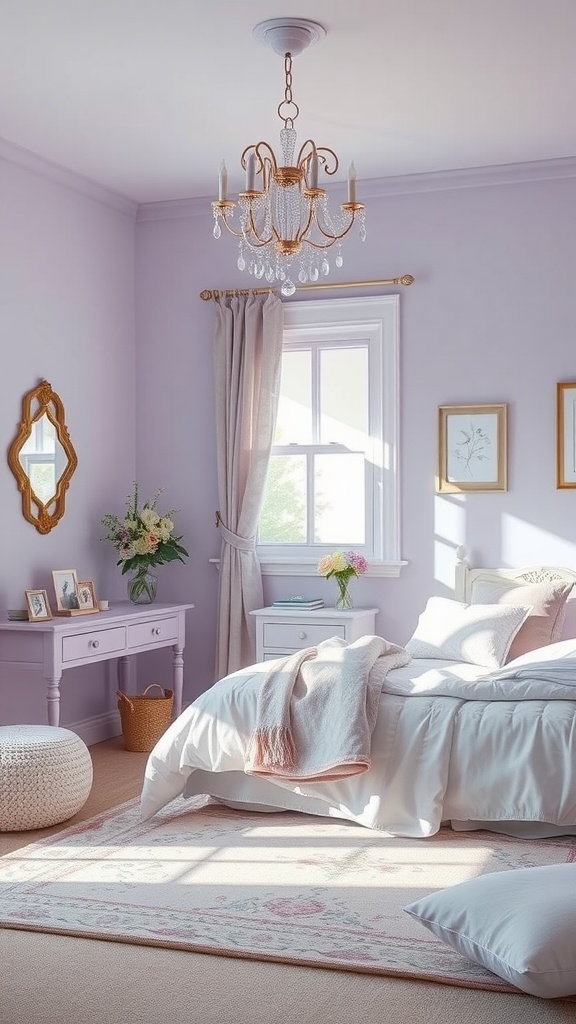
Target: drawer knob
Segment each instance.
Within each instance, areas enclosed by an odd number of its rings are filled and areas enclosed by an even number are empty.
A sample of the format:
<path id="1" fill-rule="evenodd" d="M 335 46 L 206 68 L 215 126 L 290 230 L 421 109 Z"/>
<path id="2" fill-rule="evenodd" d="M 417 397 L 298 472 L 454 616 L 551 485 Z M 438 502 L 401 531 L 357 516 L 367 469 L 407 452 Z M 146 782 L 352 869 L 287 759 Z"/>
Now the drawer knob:
<path id="1" fill-rule="evenodd" d="M 305 639 L 307 635 L 305 631 L 301 631 L 299 634 L 299 639 Z"/>
<path id="2" fill-rule="evenodd" d="M 155 627 L 152 631 L 153 635 L 159 636 L 161 633 L 161 628 L 159 627 Z"/>
<path id="3" fill-rule="evenodd" d="M 89 646 L 90 646 L 94 648 L 98 648 L 99 646 L 99 640 L 95 639 L 89 641 Z"/>

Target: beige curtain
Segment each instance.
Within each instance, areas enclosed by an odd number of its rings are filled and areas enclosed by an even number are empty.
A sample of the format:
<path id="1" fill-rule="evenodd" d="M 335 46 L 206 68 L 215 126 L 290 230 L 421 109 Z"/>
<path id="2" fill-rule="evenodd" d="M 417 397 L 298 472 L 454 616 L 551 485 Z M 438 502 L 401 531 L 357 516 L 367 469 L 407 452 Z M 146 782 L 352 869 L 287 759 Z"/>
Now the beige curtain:
<path id="1" fill-rule="evenodd" d="M 219 512 L 217 518 L 221 536 L 216 664 L 216 678 L 220 678 L 255 661 L 255 623 L 251 611 L 264 605 L 260 564 L 255 548 L 256 536 L 275 425 L 279 394 L 283 332 L 283 312 L 281 300 L 271 292 L 266 295 L 221 296 L 217 300 L 217 319 L 214 343 L 214 353 Z"/>

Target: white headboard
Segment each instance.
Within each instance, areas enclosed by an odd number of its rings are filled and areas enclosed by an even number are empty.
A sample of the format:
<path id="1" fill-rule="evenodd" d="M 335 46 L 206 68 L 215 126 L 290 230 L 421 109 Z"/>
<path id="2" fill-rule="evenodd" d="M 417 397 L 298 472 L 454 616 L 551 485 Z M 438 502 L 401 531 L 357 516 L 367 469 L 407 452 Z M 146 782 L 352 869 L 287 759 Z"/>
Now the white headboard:
<path id="1" fill-rule="evenodd" d="M 500 582 L 508 580 L 519 584 L 551 581 L 576 583 L 576 570 L 556 566 L 536 565 L 516 569 L 506 568 L 470 568 L 466 560 L 466 549 L 460 545 L 456 552 L 457 562 L 455 572 L 455 599 L 470 604 L 473 584 L 478 581 Z"/>

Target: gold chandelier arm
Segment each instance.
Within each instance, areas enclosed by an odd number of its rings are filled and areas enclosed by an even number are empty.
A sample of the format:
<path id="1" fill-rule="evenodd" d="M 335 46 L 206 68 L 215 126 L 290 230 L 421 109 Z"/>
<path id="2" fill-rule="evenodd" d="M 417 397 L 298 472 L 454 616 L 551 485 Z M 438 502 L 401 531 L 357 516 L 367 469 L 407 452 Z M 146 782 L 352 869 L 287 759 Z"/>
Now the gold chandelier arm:
<path id="1" fill-rule="evenodd" d="M 266 240 L 259 234 L 255 223 L 251 203 L 249 206 L 249 231 L 245 229 L 240 232 L 246 243 L 250 248 L 262 248 L 268 245 L 272 242 L 274 236 L 272 233 Z M 248 237 L 250 231 L 252 237 Z"/>
<path id="2" fill-rule="evenodd" d="M 231 226 L 228 220 L 228 212 L 231 212 L 236 204 L 228 200 L 212 201 L 212 207 L 215 215 L 218 219 L 218 223 L 223 223 L 228 232 L 235 237 L 239 238 L 243 236 L 243 233 L 241 229 L 237 231 L 233 228 Z"/>
<path id="3" fill-rule="evenodd" d="M 325 173 L 332 176 L 338 170 L 339 164 L 338 158 L 335 152 L 331 149 L 327 147 L 316 148 L 319 161 L 323 164 Z M 328 156 L 332 157 L 334 162 L 331 168 L 329 165 Z"/>
<path id="4" fill-rule="evenodd" d="M 277 168 L 277 162 L 274 152 L 269 144 L 263 140 L 260 141 L 245 148 L 241 157 L 241 166 L 246 171 L 247 167 L 248 157 L 252 152 L 256 159 L 255 174 L 262 174 L 263 191 L 267 190 L 271 172 L 273 175 Z"/>
<path id="5" fill-rule="evenodd" d="M 355 213 L 364 208 L 362 204 L 343 204 L 346 205 L 357 207 L 357 210 L 349 210 L 345 212 L 350 213 L 350 221 L 346 228 L 339 234 L 333 234 L 325 230 L 316 218 L 316 225 L 318 229 L 323 236 L 326 242 L 315 242 L 309 239 L 306 240 L 307 244 L 316 249 L 321 249 L 328 248 L 346 236 L 354 225 L 355 221 Z"/>
<path id="6" fill-rule="evenodd" d="M 314 141 L 311 139 L 307 139 L 302 145 L 298 154 L 298 156 L 295 162 L 297 167 L 302 168 L 304 164 L 310 161 L 313 157 L 318 155 Z"/>

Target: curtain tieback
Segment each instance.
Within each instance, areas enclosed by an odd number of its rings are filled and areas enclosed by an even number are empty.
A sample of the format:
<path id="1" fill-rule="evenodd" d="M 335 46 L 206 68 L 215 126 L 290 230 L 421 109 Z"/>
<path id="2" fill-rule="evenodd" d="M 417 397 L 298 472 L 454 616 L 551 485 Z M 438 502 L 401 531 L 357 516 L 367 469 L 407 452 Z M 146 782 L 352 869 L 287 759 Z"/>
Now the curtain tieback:
<path id="1" fill-rule="evenodd" d="M 242 551 L 254 551 L 256 546 L 255 541 L 255 537 L 250 538 L 246 538 L 234 533 L 227 528 L 222 520 L 219 511 L 216 511 L 216 526 L 220 528 L 224 541 L 236 549 Z"/>

